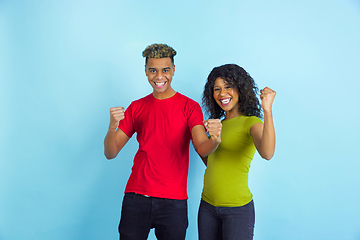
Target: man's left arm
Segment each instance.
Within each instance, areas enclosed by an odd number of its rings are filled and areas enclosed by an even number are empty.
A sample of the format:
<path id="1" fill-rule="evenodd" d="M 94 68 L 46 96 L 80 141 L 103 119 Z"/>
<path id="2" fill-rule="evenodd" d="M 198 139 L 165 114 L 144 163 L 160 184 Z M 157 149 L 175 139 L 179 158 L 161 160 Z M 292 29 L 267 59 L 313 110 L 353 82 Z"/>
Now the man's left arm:
<path id="1" fill-rule="evenodd" d="M 191 131 L 194 148 L 201 157 L 206 157 L 216 150 L 221 141 L 221 131 L 222 125 L 220 119 L 210 119 L 206 121 L 204 121 L 204 124 L 207 129 L 210 136 L 210 138 L 209 139 L 207 135 L 204 126 L 200 125 L 197 125 L 193 127 Z"/>

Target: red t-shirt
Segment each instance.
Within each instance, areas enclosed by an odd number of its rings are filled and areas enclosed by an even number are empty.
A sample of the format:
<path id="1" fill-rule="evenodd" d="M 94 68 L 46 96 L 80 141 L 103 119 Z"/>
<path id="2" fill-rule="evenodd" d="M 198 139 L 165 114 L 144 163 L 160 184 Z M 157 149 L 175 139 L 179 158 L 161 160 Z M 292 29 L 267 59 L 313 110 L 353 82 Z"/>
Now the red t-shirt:
<path id="1" fill-rule="evenodd" d="M 139 144 L 139 148 L 135 156 L 131 174 L 124 193 L 133 192 L 154 197 L 173 199 L 187 199 L 187 183 L 189 159 L 189 145 L 191 138 L 191 131 L 194 126 L 199 125 L 203 125 L 203 115 L 199 104 L 193 100 L 177 92 L 173 97 L 161 100 L 154 98 L 152 94 L 138 100 L 132 102 L 125 112 L 125 118 L 119 124 L 119 128 L 130 138 L 136 131 Z"/>

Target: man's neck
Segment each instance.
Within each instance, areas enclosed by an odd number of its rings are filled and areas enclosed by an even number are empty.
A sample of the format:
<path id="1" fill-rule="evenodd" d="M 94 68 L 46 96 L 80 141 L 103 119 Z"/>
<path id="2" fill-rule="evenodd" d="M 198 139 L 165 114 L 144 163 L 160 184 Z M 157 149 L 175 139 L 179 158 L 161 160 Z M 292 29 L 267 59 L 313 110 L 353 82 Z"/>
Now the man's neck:
<path id="1" fill-rule="evenodd" d="M 153 94 L 154 98 L 161 100 L 173 97 L 176 93 L 176 91 L 171 88 L 172 89 L 167 89 L 167 91 L 160 93 L 158 93 L 154 91 Z"/>

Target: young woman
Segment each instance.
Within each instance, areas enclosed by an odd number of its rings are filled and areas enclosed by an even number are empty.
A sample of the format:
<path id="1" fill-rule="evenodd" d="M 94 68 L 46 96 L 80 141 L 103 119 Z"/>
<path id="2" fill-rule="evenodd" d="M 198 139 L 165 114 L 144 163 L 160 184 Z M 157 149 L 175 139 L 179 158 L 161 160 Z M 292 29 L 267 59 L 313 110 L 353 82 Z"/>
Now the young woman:
<path id="1" fill-rule="evenodd" d="M 275 133 L 272 114 L 272 105 L 276 92 L 267 87 L 260 91 L 261 105 L 257 97 L 258 88 L 250 75 L 242 68 L 234 64 L 227 64 L 213 69 L 209 75 L 203 93 L 203 104 L 210 118 L 217 119 L 222 119 L 222 125 L 221 142 L 215 152 L 206 158 L 202 158 L 206 166 L 204 178 L 204 186 L 198 216 L 199 240 L 244 240 L 253 239 L 253 233 L 255 220 L 254 205 L 251 192 L 248 187 L 248 174 L 251 162 L 256 150 L 265 160 L 270 160 L 274 154 L 275 146 Z M 263 121 L 259 120 L 263 113 Z"/>

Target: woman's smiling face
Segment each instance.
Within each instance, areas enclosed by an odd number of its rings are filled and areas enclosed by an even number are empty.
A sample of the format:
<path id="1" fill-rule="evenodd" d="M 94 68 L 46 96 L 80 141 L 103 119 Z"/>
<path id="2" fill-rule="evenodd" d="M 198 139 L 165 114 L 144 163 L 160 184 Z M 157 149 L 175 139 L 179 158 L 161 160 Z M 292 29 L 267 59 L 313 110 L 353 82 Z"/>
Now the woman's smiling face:
<path id="1" fill-rule="evenodd" d="M 213 95 L 214 99 L 216 102 L 227 114 L 231 112 L 238 113 L 239 111 L 239 96 L 238 91 L 223 79 L 219 77 L 215 81 L 213 91 Z"/>

